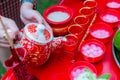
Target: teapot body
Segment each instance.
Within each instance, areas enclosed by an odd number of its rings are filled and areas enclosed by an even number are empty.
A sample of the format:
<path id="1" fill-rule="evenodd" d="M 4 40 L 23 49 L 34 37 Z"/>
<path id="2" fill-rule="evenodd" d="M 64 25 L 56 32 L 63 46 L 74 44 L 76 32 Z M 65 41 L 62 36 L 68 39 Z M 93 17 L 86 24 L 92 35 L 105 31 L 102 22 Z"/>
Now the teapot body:
<path id="1" fill-rule="evenodd" d="M 25 37 L 20 38 L 22 39 L 21 40 L 16 42 L 15 47 L 16 50 L 18 54 L 20 60 L 23 61 L 24 61 L 25 64 L 29 65 L 33 66 L 31 65 L 35 66 L 39 66 L 45 63 L 49 58 L 51 51 L 51 42 L 49 42 L 43 45 L 42 43 L 42 45 L 38 43 L 36 43 L 36 42 L 29 39 L 23 34 L 21 35 Z"/>
<path id="2" fill-rule="evenodd" d="M 15 42 L 14 47 L 20 60 L 24 62 L 26 64 L 30 66 L 39 66 L 43 64 L 49 59 L 50 55 L 50 53 L 56 49 L 57 48 L 61 48 L 62 46 L 63 37 L 61 37 L 53 38 L 53 35 L 48 31 L 50 30 L 44 29 L 44 32 L 43 30 L 41 34 L 39 27 L 38 30 L 36 26 L 35 28 L 36 25 L 38 24 L 34 24 L 35 26 L 34 25 L 33 27 L 33 23 L 30 24 L 25 26 L 24 29 L 23 28 L 20 32 L 20 37 L 21 35 L 20 39 Z M 44 38 L 45 36 L 45 39 L 42 40 L 42 38 Z M 43 36 L 43 37 L 40 37 L 40 35 Z"/>

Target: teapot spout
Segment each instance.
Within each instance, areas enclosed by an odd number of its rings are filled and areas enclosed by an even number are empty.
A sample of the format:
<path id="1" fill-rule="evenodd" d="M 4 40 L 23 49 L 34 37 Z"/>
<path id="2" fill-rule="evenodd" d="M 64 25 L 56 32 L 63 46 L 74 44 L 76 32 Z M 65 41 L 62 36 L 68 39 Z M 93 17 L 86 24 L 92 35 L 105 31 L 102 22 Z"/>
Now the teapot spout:
<path id="1" fill-rule="evenodd" d="M 63 44 L 66 40 L 66 38 L 62 36 L 58 37 L 54 37 L 52 41 L 52 51 L 53 51 L 57 49 L 62 49 L 63 45 Z"/>

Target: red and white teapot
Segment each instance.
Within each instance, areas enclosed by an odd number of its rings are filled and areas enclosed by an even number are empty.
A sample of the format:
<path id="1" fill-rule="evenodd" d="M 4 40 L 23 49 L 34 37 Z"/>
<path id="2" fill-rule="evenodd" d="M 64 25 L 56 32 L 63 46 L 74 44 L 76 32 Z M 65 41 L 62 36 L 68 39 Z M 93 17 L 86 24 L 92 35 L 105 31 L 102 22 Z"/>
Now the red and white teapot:
<path id="1" fill-rule="evenodd" d="M 29 24 L 27 24 L 20 32 L 21 38 L 15 42 L 13 51 L 12 51 L 13 53 L 11 54 L 13 54 L 11 58 L 13 60 L 15 59 L 14 55 L 14 51 L 16 53 L 20 61 L 22 61 L 26 64 L 32 66 L 39 66 L 43 64 L 49 59 L 51 51 L 57 48 L 63 47 L 62 46 L 62 42 L 63 42 L 65 38 L 63 37 L 58 37 L 54 38 L 51 30 L 50 32 L 43 24 L 31 23 Z"/>

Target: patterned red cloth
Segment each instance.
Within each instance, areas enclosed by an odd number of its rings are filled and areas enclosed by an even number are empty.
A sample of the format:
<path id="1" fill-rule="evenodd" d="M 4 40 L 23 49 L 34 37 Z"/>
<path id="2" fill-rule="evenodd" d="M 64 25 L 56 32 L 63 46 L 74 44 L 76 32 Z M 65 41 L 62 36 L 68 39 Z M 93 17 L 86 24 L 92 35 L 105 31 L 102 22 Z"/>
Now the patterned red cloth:
<path id="1" fill-rule="evenodd" d="M 20 29 L 24 26 L 24 25 L 20 19 L 20 2 L 21 4 L 20 0 L 0 0 L 0 14 L 3 16 L 13 19 L 16 23 Z"/>

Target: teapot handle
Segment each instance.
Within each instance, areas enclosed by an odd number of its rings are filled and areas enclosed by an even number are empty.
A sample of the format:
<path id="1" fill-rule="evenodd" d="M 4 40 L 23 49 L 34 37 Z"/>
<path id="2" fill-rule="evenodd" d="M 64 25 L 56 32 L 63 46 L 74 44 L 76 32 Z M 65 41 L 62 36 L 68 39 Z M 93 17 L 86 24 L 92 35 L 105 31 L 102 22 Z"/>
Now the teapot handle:
<path id="1" fill-rule="evenodd" d="M 21 40 L 23 39 L 24 36 L 23 31 L 20 31 L 16 37 L 14 42 L 14 49 L 13 50 L 11 49 L 11 51 L 15 50 L 15 52 L 21 61 L 22 61 L 24 56 L 25 56 L 25 52 L 27 51 L 25 49 L 24 47 L 22 47 L 22 45 L 21 45 Z M 12 55 L 14 55 L 13 53 Z M 14 53 L 14 52 L 13 52 Z"/>
<path id="2" fill-rule="evenodd" d="M 16 36 L 14 40 L 14 48 L 21 48 L 22 46 L 21 45 L 21 41 L 24 37 L 24 29 L 21 29 Z"/>
<path id="3" fill-rule="evenodd" d="M 14 42 L 15 45 L 15 42 L 19 41 L 23 38 L 24 34 L 23 35 L 24 31 L 22 28 L 15 37 Z"/>

